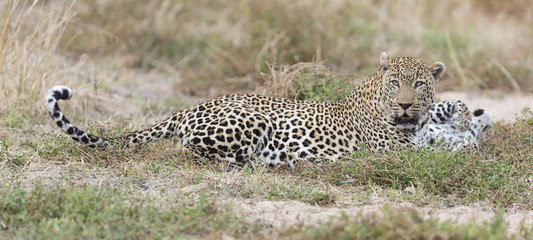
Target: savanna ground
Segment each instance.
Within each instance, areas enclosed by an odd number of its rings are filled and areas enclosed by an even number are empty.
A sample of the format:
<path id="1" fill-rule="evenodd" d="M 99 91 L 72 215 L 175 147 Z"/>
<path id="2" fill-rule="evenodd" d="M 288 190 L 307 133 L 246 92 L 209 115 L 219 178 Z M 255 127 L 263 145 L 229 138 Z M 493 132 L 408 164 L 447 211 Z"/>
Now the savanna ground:
<path id="1" fill-rule="evenodd" d="M 533 87 L 533 11 L 528 0 L 372 1 L 280 0 L 266 1 L 244 0 L 148 0 L 138 1 L 114 0 L 44 1 L 9 0 L 0 2 L 0 238 L 57 239 L 85 238 L 152 239 L 194 238 L 379 239 L 529 239 L 533 238 L 533 113 L 528 109 L 514 117 L 515 112 L 496 112 L 520 106 L 514 99 L 529 99 L 524 106 L 530 106 Z M 65 138 L 49 119 L 44 107 L 44 94 L 52 85 L 69 85 L 74 91 L 74 98 L 61 104 L 62 109 L 76 125 L 94 134 L 119 135 L 148 126 L 185 107 L 230 92 L 258 92 L 269 95 L 312 100 L 339 100 L 360 81 L 377 69 L 379 54 L 385 50 L 392 56 L 415 56 L 428 62 L 443 61 L 448 70 L 438 89 L 441 97 L 462 97 L 474 101 L 473 96 L 510 96 L 511 102 L 504 105 L 499 97 L 468 104 L 488 108 L 499 121 L 488 132 L 479 152 L 453 152 L 404 149 L 383 153 L 357 152 L 338 161 L 320 165 L 303 163 L 293 169 L 252 166 L 239 171 L 226 172 L 220 163 L 199 164 L 178 150 L 174 141 L 164 141 L 132 149 L 97 151 L 80 146 Z"/>

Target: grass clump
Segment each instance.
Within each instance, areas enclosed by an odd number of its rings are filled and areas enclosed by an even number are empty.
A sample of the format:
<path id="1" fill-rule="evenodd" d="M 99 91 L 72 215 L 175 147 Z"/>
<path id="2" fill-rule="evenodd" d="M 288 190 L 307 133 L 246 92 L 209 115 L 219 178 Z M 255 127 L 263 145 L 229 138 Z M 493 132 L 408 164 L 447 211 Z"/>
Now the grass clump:
<path id="1" fill-rule="evenodd" d="M 327 101 L 334 101 L 344 99 L 355 87 L 359 81 L 354 80 L 354 77 L 334 73 L 321 62 L 310 62 L 308 63 L 299 63 L 292 65 L 269 65 L 270 74 L 264 76 L 265 84 L 257 90 L 261 94 L 285 98 L 290 98 L 302 100 Z"/>
<path id="2" fill-rule="evenodd" d="M 304 230 L 298 229 L 293 229 L 289 230 L 284 234 L 291 239 L 527 239 L 531 238 L 533 233 L 531 227 L 521 226 L 521 230 L 517 233 L 509 234 L 504 219 L 500 216 L 496 216 L 492 220 L 481 223 L 470 222 L 465 224 L 459 224 L 449 221 L 442 221 L 437 218 L 429 218 L 421 216 L 416 210 L 402 210 L 386 208 L 382 216 L 376 214 L 358 215 L 354 217 L 350 217 L 346 215 L 339 217 L 331 218 L 328 223 L 315 226 L 304 227 Z"/>

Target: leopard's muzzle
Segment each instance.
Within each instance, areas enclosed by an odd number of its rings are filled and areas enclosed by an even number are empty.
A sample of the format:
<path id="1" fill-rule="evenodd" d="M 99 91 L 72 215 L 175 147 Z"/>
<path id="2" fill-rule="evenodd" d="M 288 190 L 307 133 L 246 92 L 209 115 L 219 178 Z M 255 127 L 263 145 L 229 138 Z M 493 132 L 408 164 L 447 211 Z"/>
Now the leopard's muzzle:
<path id="1" fill-rule="evenodd" d="M 395 124 L 400 130 L 407 131 L 414 131 L 419 121 L 419 120 L 418 116 L 413 116 L 415 117 L 410 116 L 405 113 L 404 114 L 400 116 L 396 115 L 394 116 L 394 120 Z"/>

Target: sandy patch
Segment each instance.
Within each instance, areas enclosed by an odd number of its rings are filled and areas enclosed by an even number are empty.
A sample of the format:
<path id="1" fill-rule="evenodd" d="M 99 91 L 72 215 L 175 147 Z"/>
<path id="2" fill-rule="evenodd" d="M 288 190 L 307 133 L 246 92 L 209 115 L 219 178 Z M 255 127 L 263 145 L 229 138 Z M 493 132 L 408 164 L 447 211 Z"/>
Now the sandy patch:
<path id="1" fill-rule="evenodd" d="M 510 122 L 514 120 L 519 113 L 525 109 L 529 108 L 529 109 L 533 108 L 533 95 L 517 93 L 486 92 L 443 92 L 437 94 L 437 98 L 441 101 L 450 100 L 460 100 L 467 104 L 470 110 L 472 110 L 480 108 L 489 111 L 492 115 L 494 122 L 499 121 Z"/>

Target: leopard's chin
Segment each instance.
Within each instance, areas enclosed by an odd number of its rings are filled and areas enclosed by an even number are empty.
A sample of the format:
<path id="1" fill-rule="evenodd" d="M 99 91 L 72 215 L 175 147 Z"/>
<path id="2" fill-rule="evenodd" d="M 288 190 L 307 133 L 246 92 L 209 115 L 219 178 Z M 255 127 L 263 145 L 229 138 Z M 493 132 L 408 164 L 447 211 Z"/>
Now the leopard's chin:
<path id="1" fill-rule="evenodd" d="M 397 128 L 402 131 L 414 131 L 416 128 L 418 124 L 419 120 L 417 116 L 410 116 L 404 113 L 404 114 L 400 116 L 396 115 L 394 117 L 394 122 Z"/>

